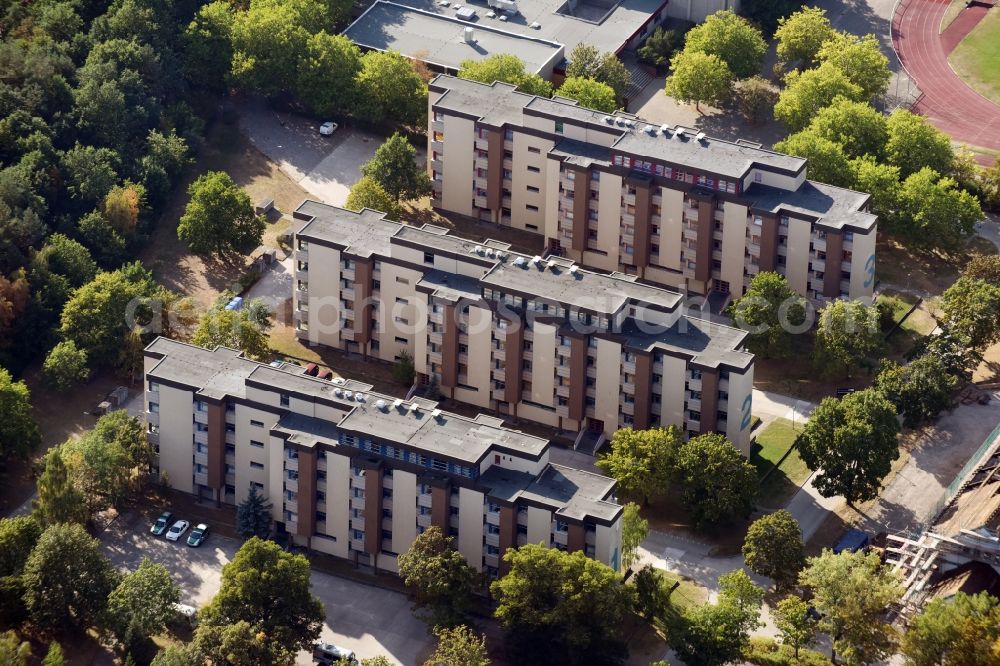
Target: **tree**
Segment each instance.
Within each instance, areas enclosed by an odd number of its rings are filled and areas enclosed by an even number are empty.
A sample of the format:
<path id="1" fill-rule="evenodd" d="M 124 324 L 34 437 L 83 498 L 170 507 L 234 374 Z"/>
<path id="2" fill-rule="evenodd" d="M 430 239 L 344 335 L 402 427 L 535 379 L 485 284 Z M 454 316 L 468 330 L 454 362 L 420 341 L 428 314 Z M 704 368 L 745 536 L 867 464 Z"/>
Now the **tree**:
<path id="1" fill-rule="evenodd" d="M 955 155 L 949 137 L 929 123 L 926 118 L 904 109 L 895 109 L 887 119 L 888 139 L 886 146 L 886 160 L 899 168 L 903 178 L 924 168 L 928 168 L 940 174 L 950 173 Z"/>
<path id="2" fill-rule="evenodd" d="M 7 518 L 0 518 L 0 577 L 16 576 L 20 574 L 30 554 L 41 534 L 41 528 L 35 518 L 31 516 L 16 516 Z"/>
<path id="3" fill-rule="evenodd" d="M 63 651 L 59 643 L 54 642 L 50 644 L 42 663 L 42 666 L 64 666 L 65 660 Z"/>
<path id="4" fill-rule="evenodd" d="M 689 666 L 717 666 L 739 659 L 749 641 L 750 633 L 760 626 L 759 618 L 763 599 L 763 590 L 755 586 L 744 571 L 738 570 L 719 576 L 719 603 L 696 606 L 685 610 L 671 631 L 671 645 L 683 662 Z"/>
<path id="5" fill-rule="evenodd" d="M 675 29 L 665 30 L 662 26 L 658 26 L 637 51 L 640 61 L 658 68 L 666 67 L 675 52 L 682 48 L 685 34 L 682 30 Z"/>
<path id="6" fill-rule="evenodd" d="M 735 78 L 745 78 L 759 73 L 767 48 L 767 44 L 759 30 L 742 17 L 729 10 L 723 10 L 710 15 L 700 24 L 688 31 L 685 40 L 685 51 L 696 51 L 717 56 L 725 62 Z"/>
<path id="7" fill-rule="evenodd" d="M 813 363 L 816 368 L 829 377 L 850 377 L 853 370 L 861 366 L 866 359 L 879 351 L 882 346 L 878 309 L 873 306 L 866 306 L 860 301 L 835 300 L 828 303 L 818 314 L 818 324 L 816 332 Z"/>
<path id="8" fill-rule="evenodd" d="M 218 93 L 224 91 L 232 68 L 233 54 L 232 33 L 235 15 L 233 6 L 223 0 L 216 0 L 200 7 L 183 33 L 183 65 L 186 78 L 193 86 Z"/>
<path id="9" fill-rule="evenodd" d="M 227 310 L 222 306 L 215 306 L 203 315 L 191 339 L 193 344 L 210 349 L 220 346 L 242 350 L 250 359 L 265 360 L 270 354 L 268 331 L 271 326 L 270 320 L 265 320 L 265 325 L 261 325 L 259 318 L 254 316 L 254 310 L 246 305 L 238 310 Z"/>
<path id="10" fill-rule="evenodd" d="M 194 639 L 192 652 L 202 658 L 198 662 L 199 666 L 204 663 L 206 658 L 214 664 L 270 664 L 284 666 L 294 664 L 295 652 L 269 642 L 265 634 L 248 622 L 242 621 L 226 625 L 214 625 L 202 624 L 198 626 Z"/>
<path id="11" fill-rule="evenodd" d="M 809 647 L 815 641 L 816 627 L 816 621 L 810 611 L 809 604 L 795 596 L 788 596 L 780 601 L 772 611 L 772 616 L 782 639 L 782 643 L 791 647 L 794 651 L 794 656 L 798 659 L 800 649 Z"/>
<path id="12" fill-rule="evenodd" d="M 473 592 L 477 586 L 479 577 L 475 569 L 469 566 L 462 555 L 453 547 L 453 537 L 445 537 L 439 527 L 433 525 L 417 536 L 407 551 L 398 557 L 399 574 L 403 581 L 415 594 L 415 608 L 426 608 L 430 614 L 425 619 L 433 626 L 447 627 L 460 625 L 466 619 Z"/>
<path id="13" fill-rule="evenodd" d="M 622 519 L 621 554 L 622 569 L 628 570 L 635 561 L 638 548 L 649 534 L 649 523 L 641 516 L 639 506 L 633 502 L 629 502 L 624 506 Z"/>
<path id="14" fill-rule="evenodd" d="M 34 515 L 43 526 L 60 523 L 85 523 L 89 517 L 81 494 L 75 489 L 64 461 L 60 447 L 52 448 L 45 456 L 43 471 L 37 483 L 38 498 L 33 502 Z"/>
<path id="15" fill-rule="evenodd" d="M 696 110 L 700 110 L 700 103 L 704 102 L 711 105 L 718 105 L 728 96 L 732 79 L 732 74 L 725 62 L 717 56 L 697 51 L 685 50 L 675 55 L 671 61 L 671 74 L 666 80 L 665 93 L 685 103 L 695 102 Z"/>
<path id="16" fill-rule="evenodd" d="M 164 566 L 144 557 L 135 571 L 125 575 L 108 597 L 107 618 L 112 633 L 123 646 L 130 648 L 138 641 L 162 632 L 176 612 L 175 607 L 180 598 L 180 590 Z"/>
<path id="17" fill-rule="evenodd" d="M 995 663 L 1000 653 L 1000 600 L 983 591 L 972 596 L 959 591 L 951 598 L 935 598 L 926 605 L 922 612 L 911 620 L 902 641 L 902 652 L 914 666 L 988 666 Z"/>
<path id="18" fill-rule="evenodd" d="M 118 171 L 121 162 L 118 155 L 113 149 L 82 145 L 78 143 L 71 149 L 66 151 L 61 158 L 61 166 L 67 180 L 67 192 L 81 211 L 88 210 L 101 203 L 118 181 Z"/>
<path id="19" fill-rule="evenodd" d="M 898 167 L 877 162 L 871 155 L 851 160 L 851 168 L 852 188 L 867 193 L 871 195 L 869 210 L 883 220 L 888 220 L 896 211 L 898 207 L 901 187 Z"/>
<path id="20" fill-rule="evenodd" d="M 206 173 L 193 182 L 187 190 L 191 197 L 179 222 L 177 231 L 179 239 L 187 243 L 193 253 L 201 255 L 213 254 L 222 257 L 231 253 L 247 254 L 260 245 L 266 222 L 261 216 L 256 215 L 248 195 L 224 172 L 215 171 Z"/>
<path id="21" fill-rule="evenodd" d="M 270 534 L 272 519 L 270 502 L 265 498 L 260 496 L 255 485 L 251 483 L 247 498 L 237 507 L 237 520 L 236 529 L 239 534 L 245 538 L 256 537 L 265 538 Z"/>
<path id="22" fill-rule="evenodd" d="M 47 356 L 43 365 L 43 373 L 48 383 L 59 391 L 66 391 L 85 381 L 89 374 L 86 352 L 77 348 L 74 342 L 66 341 L 56 345 Z"/>
<path id="23" fill-rule="evenodd" d="M 204 662 L 204 656 L 198 654 L 196 649 L 190 644 L 186 645 L 172 645 L 160 650 L 151 662 L 151 666 L 203 666 Z"/>
<path id="24" fill-rule="evenodd" d="M 392 377 L 396 382 L 406 386 L 412 386 L 416 376 L 415 368 L 412 356 L 406 350 L 402 350 L 399 355 L 397 361 L 393 366 L 391 370 Z"/>
<path id="25" fill-rule="evenodd" d="M 1000 255 L 977 255 L 971 257 L 962 272 L 962 276 L 970 279 L 981 280 L 995 286 L 1000 287 Z"/>
<path id="26" fill-rule="evenodd" d="M 108 595 L 114 587 L 116 575 L 110 563 L 100 550 L 99 542 L 87 534 L 83 527 L 77 524 L 54 524 L 45 529 L 24 568 L 25 600 L 34 622 L 40 626 L 52 629 L 71 627 L 82 629 L 89 628 L 105 609 Z"/>
<path id="27" fill-rule="evenodd" d="M 748 331 L 747 346 L 750 350 L 765 357 L 775 357 L 787 353 L 790 347 L 792 330 L 803 325 L 805 316 L 804 301 L 789 285 L 786 277 L 775 272 L 762 271 L 753 277 L 745 293 L 731 305 L 727 313 L 741 329 Z"/>
<path id="28" fill-rule="evenodd" d="M 26 311 L 31 300 L 31 288 L 28 281 L 24 275 L 24 271 L 20 270 L 9 278 L 0 274 L 0 342 L 5 342 L 9 332 L 14 324 Z M 2 447 L 0 447 L 0 453 L 2 453 Z"/>
<path id="29" fill-rule="evenodd" d="M 779 99 L 774 108 L 774 116 L 794 132 L 806 128 L 820 110 L 830 105 L 839 97 L 852 101 L 861 101 L 864 97 L 861 87 L 853 83 L 841 70 L 831 63 L 824 63 L 817 67 L 803 72 L 794 71 L 785 76 L 786 88 L 779 94 Z"/>
<path id="30" fill-rule="evenodd" d="M 120 264 L 125 255 L 125 242 L 123 238 L 99 211 L 94 211 L 80 219 L 77 226 L 81 240 L 98 263 L 106 269 L 115 267 Z"/>
<path id="31" fill-rule="evenodd" d="M 845 33 L 838 33 L 823 43 L 817 55 L 818 60 L 823 63 L 830 63 L 842 71 L 851 81 L 862 89 L 864 98 L 868 100 L 886 93 L 891 76 L 888 59 L 883 53 L 875 35 L 869 34 L 862 37 Z"/>
<path id="32" fill-rule="evenodd" d="M 773 148 L 777 151 L 808 159 L 808 174 L 811 179 L 841 187 L 849 186 L 851 181 L 850 163 L 847 155 L 839 144 L 813 131 L 811 127 L 793 134 L 775 144 Z"/>
<path id="33" fill-rule="evenodd" d="M 140 421 L 122 409 L 101 417 L 92 431 L 77 439 L 70 439 L 60 447 L 61 455 L 66 462 L 75 486 L 83 495 L 88 507 L 95 511 L 111 506 L 119 506 L 137 486 L 151 465 L 154 454 L 147 440 L 143 426 Z"/>
<path id="34" fill-rule="evenodd" d="M 986 282 L 962 276 L 941 295 L 942 321 L 949 330 L 967 337 L 970 347 L 980 350 L 985 349 L 1000 339 L 1000 288 Z"/>
<path id="35" fill-rule="evenodd" d="M 480 60 L 466 60 L 461 63 L 458 76 L 462 78 L 488 84 L 498 81 L 516 86 L 519 91 L 527 94 L 545 97 L 550 97 L 552 93 L 551 85 L 537 74 L 527 72 L 523 61 L 515 55 L 505 54 L 496 54 Z"/>
<path id="36" fill-rule="evenodd" d="M 818 7 L 808 7 L 778 20 L 778 27 L 774 34 L 777 54 L 781 61 L 788 64 L 801 63 L 807 67 L 815 64 L 822 45 L 837 34 L 826 15 L 826 11 Z"/>
<path id="37" fill-rule="evenodd" d="M 622 632 L 622 622 L 632 606 L 631 590 L 621 584 L 618 574 L 605 564 L 588 557 L 581 551 L 570 553 L 539 544 L 528 544 L 519 548 L 507 550 L 503 558 L 510 566 L 509 572 L 490 586 L 497 603 L 495 616 L 506 632 L 515 663 L 534 664 L 562 663 L 567 664 L 618 663 L 628 655 Z"/>
<path id="38" fill-rule="evenodd" d="M 674 469 L 676 453 L 682 444 L 683 438 L 677 426 L 641 430 L 623 428 L 616 431 L 611 440 L 610 452 L 599 458 L 596 464 L 603 472 L 616 479 L 623 495 L 630 496 L 648 503 L 649 498 L 665 492 Z"/>
<path id="39" fill-rule="evenodd" d="M 323 3 L 318 0 L 293 0 L 279 2 L 275 0 L 251 0 L 247 9 L 236 13 L 231 28 L 232 56 L 232 74 L 235 81 L 245 89 L 269 96 L 292 92 L 296 83 L 299 65 L 305 58 L 309 36 L 325 24 Z"/>
<path id="40" fill-rule="evenodd" d="M 684 506 L 690 513 L 694 524 L 699 527 L 721 523 L 739 517 L 744 518 L 750 515 L 758 486 L 756 470 L 747 460 L 745 456 L 722 435 L 717 433 L 708 433 L 692 438 L 682 445 L 677 455 L 676 476 Z"/>
<path id="41" fill-rule="evenodd" d="M 10 373 L 4 368 L 0 367 L 0 413 L 3 417 L 0 421 L 0 456 L 6 457 L 13 456 L 24 458 L 39 445 L 41 440 L 37 425 L 32 414 L 30 391 L 24 381 L 14 381 Z"/>
<path id="42" fill-rule="evenodd" d="M 395 52 L 369 51 L 362 56 L 362 67 L 356 78 L 359 98 L 356 113 L 375 122 L 393 120 L 412 126 L 424 126 L 426 122 L 428 92 L 426 85 L 405 57 Z"/>
<path id="43" fill-rule="evenodd" d="M 14 631 L 8 631 L 0 635 L 0 662 L 6 666 L 28 666 L 31 653 L 31 647 L 29 641 L 21 641 Z"/>
<path id="44" fill-rule="evenodd" d="M 356 105 L 355 98 L 358 93 L 355 80 L 361 69 L 362 56 L 359 48 L 343 35 L 332 35 L 322 31 L 309 37 L 306 47 L 305 59 L 301 62 L 297 86 L 299 99 L 304 101 L 314 113 L 323 116 L 348 110 Z"/>
<path id="45" fill-rule="evenodd" d="M 609 113 L 615 112 L 618 107 L 615 92 L 611 87 L 594 79 L 578 77 L 568 77 L 560 88 L 556 91 L 556 95 L 577 101 L 583 107 Z"/>
<path id="46" fill-rule="evenodd" d="M 397 203 L 417 199 L 431 193 L 431 181 L 426 171 L 417 164 L 416 150 L 405 137 L 398 133 L 395 133 L 379 147 L 372 158 L 362 166 L 361 170 L 363 175 L 376 181 Z"/>
<path id="47" fill-rule="evenodd" d="M 135 232 L 141 215 L 144 211 L 146 203 L 146 197 L 145 188 L 141 185 L 127 181 L 123 184 L 113 187 L 104 198 L 102 213 L 112 227 L 122 236 L 127 238 Z"/>
<path id="48" fill-rule="evenodd" d="M 231 562 L 223 567 L 220 590 L 208 605 L 200 613 L 200 623 L 211 626 L 222 627 L 246 621 L 255 632 L 262 633 L 270 654 L 286 654 L 309 648 L 319 635 L 325 615 L 322 602 L 310 592 L 310 565 L 305 557 L 285 552 L 278 544 L 254 537 L 242 545 Z"/>
<path id="49" fill-rule="evenodd" d="M 595 47 L 580 42 L 570 53 L 568 57 L 569 63 L 566 68 L 566 78 L 592 79 L 606 85 L 612 89 L 616 101 L 622 101 L 631 83 L 631 76 L 627 68 L 617 56 L 611 52 L 602 53 Z"/>
<path id="50" fill-rule="evenodd" d="M 903 591 L 897 572 L 888 567 L 882 567 L 878 553 L 851 552 L 847 551 L 835 555 L 829 550 L 824 550 L 821 556 L 810 558 L 800 577 L 800 583 L 808 587 L 813 594 L 812 603 L 820 614 L 819 629 L 832 637 L 833 643 L 831 657 L 840 653 L 849 665 L 868 664 L 886 659 L 892 652 L 895 631 L 884 620 L 885 609 L 900 598 Z"/>
<path id="51" fill-rule="evenodd" d="M 61 312 L 60 334 L 64 340 L 74 342 L 78 349 L 85 350 L 92 367 L 110 367 L 122 362 L 123 342 L 133 325 L 144 325 L 152 320 L 152 299 L 160 296 L 159 303 L 166 294 L 153 280 L 152 274 L 136 261 L 115 271 L 98 273 L 95 279 L 76 290 Z"/>
<path id="52" fill-rule="evenodd" d="M 820 403 L 795 441 L 799 454 L 810 470 L 818 473 L 813 479 L 814 485 L 823 497 L 843 496 L 849 505 L 874 499 L 881 488 L 881 481 L 891 469 L 891 463 L 899 457 L 897 437 L 899 430 L 895 409 L 885 396 L 874 390 L 869 389 L 849 394 L 842 399 L 826 398 Z"/>
<path id="53" fill-rule="evenodd" d="M 958 249 L 974 231 L 975 225 L 982 217 L 982 211 L 976 198 L 971 194 L 957 187 L 957 183 L 950 177 L 941 177 L 929 168 L 924 168 L 910 175 L 903 181 L 898 194 L 898 208 L 895 215 L 890 216 L 891 230 L 916 244 Z"/>
<path id="54" fill-rule="evenodd" d="M 820 110 L 812 120 L 809 126 L 810 131 L 839 145 L 845 154 L 852 158 L 857 158 L 869 155 L 878 159 L 883 155 L 888 138 L 888 127 L 886 117 L 868 104 L 844 99 L 835 99 L 830 105 Z"/>
<path id="55" fill-rule="evenodd" d="M 926 354 L 915 359 L 907 365 L 900 365 L 888 359 L 883 360 L 880 371 L 875 380 L 875 388 L 880 391 L 893 403 L 898 413 L 904 417 L 904 424 L 909 427 L 915 427 L 922 423 L 932 421 L 944 410 L 950 408 L 953 394 L 957 388 L 957 378 L 950 373 L 941 358 L 930 354 Z"/>
<path id="56" fill-rule="evenodd" d="M 460 625 L 453 628 L 441 627 L 435 627 L 433 632 L 438 641 L 438 645 L 433 655 L 425 662 L 423 666 L 489 666 L 490 662 L 486 645 L 485 636 L 476 633 L 466 625 Z"/>
<path id="57" fill-rule="evenodd" d="M 386 213 L 390 219 L 398 219 L 398 209 L 397 202 L 373 177 L 364 176 L 352 186 L 344 206 L 350 210 L 359 211 L 365 208 Z"/>
<path id="58" fill-rule="evenodd" d="M 755 573 L 769 577 L 774 580 L 778 588 L 784 588 L 794 583 L 804 564 L 803 542 L 800 528 L 793 516 L 787 510 L 780 510 L 773 513 L 765 515 L 750 525 L 743 545 L 742 552 L 748 567 Z"/>
<path id="59" fill-rule="evenodd" d="M 731 94 L 734 101 L 747 122 L 755 124 L 764 120 L 772 109 L 777 99 L 777 94 L 770 82 L 760 76 L 755 75 L 751 77 L 734 82 Z"/>

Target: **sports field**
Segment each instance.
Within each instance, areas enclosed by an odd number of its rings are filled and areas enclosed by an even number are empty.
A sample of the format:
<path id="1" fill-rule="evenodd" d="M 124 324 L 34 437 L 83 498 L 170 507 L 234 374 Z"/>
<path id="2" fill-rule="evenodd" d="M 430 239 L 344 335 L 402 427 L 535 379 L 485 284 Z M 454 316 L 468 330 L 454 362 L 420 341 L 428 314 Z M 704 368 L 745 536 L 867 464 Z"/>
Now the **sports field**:
<path id="1" fill-rule="evenodd" d="M 993 7 L 980 22 L 959 44 L 949 56 L 949 61 L 956 73 L 978 92 L 996 103 L 1000 104 L 1000 7 Z"/>

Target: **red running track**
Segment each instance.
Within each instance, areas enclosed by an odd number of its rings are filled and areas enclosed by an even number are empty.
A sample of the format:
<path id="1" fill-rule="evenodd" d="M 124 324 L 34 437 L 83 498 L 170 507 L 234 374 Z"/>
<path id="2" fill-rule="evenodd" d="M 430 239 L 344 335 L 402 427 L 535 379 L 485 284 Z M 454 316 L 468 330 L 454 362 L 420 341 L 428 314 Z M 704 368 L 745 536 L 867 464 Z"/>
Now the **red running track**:
<path id="1" fill-rule="evenodd" d="M 950 4 L 949 0 L 901 0 L 897 6 L 892 23 L 892 38 L 893 46 L 903 66 L 922 92 L 913 108 L 914 112 L 924 115 L 937 127 L 948 134 L 957 142 L 994 150 L 1000 150 L 1000 107 L 975 92 L 952 70 L 948 62 L 945 42 L 939 33 L 942 18 Z"/>

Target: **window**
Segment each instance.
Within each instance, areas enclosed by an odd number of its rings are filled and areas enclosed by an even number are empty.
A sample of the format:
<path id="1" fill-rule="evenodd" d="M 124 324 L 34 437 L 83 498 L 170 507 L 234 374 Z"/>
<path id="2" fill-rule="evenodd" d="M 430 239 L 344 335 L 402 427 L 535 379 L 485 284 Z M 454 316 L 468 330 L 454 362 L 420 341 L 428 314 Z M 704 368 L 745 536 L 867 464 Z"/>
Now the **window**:
<path id="1" fill-rule="evenodd" d="M 563 134 L 564 132 L 564 123 L 561 121 L 556 121 L 555 124 L 555 132 L 558 134 Z"/>
<path id="2" fill-rule="evenodd" d="M 150 380 L 148 384 L 148 390 L 152 392 L 158 391 L 159 389 L 159 384 L 151 380 Z"/>
<path id="3" fill-rule="evenodd" d="M 264 443 L 259 441 L 251 440 L 250 443 L 251 446 L 257 448 L 264 448 Z"/>
<path id="4" fill-rule="evenodd" d="M 254 427 L 263 427 L 264 423 L 260 421 L 256 420 L 250 420 L 250 425 Z"/>
<path id="5" fill-rule="evenodd" d="M 532 205 L 528 204 L 530 205 L 526 205 L 526 210 L 534 212 L 537 212 L 540 208 L 536 205 Z"/>
<path id="6" fill-rule="evenodd" d="M 251 461 L 250 466 L 251 469 L 262 470 L 264 469 L 264 465 L 262 463 L 256 462 Z"/>
<path id="7" fill-rule="evenodd" d="M 530 147 L 529 145 L 528 150 L 529 153 L 540 154 L 540 148 L 531 146 Z"/>
<path id="8" fill-rule="evenodd" d="M 150 402 L 148 408 L 149 413 L 153 413 L 155 414 L 159 412 L 159 407 L 158 403 Z"/>
<path id="9" fill-rule="evenodd" d="M 290 399 L 288 394 L 280 394 L 280 406 L 284 407 L 288 407 L 290 402 Z"/>
<path id="10" fill-rule="evenodd" d="M 532 166 L 528 166 L 526 171 L 533 173 L 540 173 L 540 168 L 538 167 Z"/>
<path id="11" fill-rule="evenodd" d="M 409 285 L 410 284 L 408 279 L 401 277 L 397 276 L 394 280 L 398 283 Z"/>
<path id="12" fill-rule="evenodd" d="M 434 257 L 433 253 L 428 252 L 424 252 L 423 259 L 424 264 L 434 264 Z"/>
<path id="13" fill-rule="evenodd" d="M 568 532 L 568 524 L 565 522 L 560 520 L 556 520 L 556 528 L 555 528 L 557 532 Z"/>
<path id="14" fill-rule="evenodd" d="M 527 191 L 530 192 L 536 193 L 540 191 L 538 187 L 532 186 L 527 186 Z"/>

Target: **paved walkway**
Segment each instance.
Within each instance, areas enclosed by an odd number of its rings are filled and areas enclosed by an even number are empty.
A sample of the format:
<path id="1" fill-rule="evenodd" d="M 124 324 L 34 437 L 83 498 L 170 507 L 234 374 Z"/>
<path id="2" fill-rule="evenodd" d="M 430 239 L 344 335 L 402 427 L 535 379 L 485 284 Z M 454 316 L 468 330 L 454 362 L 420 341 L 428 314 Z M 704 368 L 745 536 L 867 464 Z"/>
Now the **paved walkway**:
<path id="1" fill-rule="evenodd" d="M 955 37 L 960 30 L 971 30 L 970 20 L 983 17 L 975 8 L 971 19 L 965 19 L 961 14 L 947 31 L 947 38 L 939 33 L 940 23 L 950 4 L 949 0 L 902 0 L 898 5 L 892 21 L 892 44 L 903 66 L 916 81 L 923 93 L 913 108 L 914 112 L 925 115 L 937 127 L 950 135 L 954 140 L 987 149 L 1000 150 L 1000 107 L 974 91 L 949 66 L 947 56 L 957 43 Z"/>

